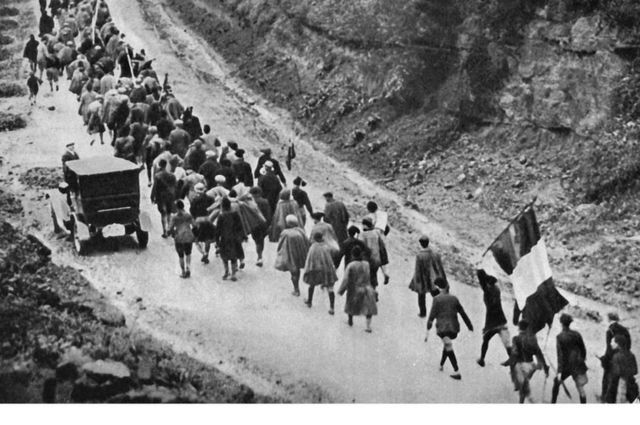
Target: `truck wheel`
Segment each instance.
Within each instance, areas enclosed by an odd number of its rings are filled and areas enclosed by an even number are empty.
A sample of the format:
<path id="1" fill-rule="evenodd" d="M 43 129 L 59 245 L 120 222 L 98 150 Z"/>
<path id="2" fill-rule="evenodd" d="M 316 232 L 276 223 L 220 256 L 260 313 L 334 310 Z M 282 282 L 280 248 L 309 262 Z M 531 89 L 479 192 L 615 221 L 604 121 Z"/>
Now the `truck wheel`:
<path id="1" fill-rule="evenodd" d="M 79 238 L 77 230 L 77 224 L 74 219 L 72 231 L 72 235 L 75 251 L 76 249 L 77 254 L 83 256 L 87 254 L 88 250 L 87 241 L 84 241 Z"/>
<path id="2" fill-rule="evenodd" d="M 63 230 L 59 225 L 57 221 L 57 217 L 53 208 L 51 208 L 51 217 L 52 217 L 54 233 L 61 233 Z"/>
<path id="3" fill-rule="evenodd" d="M 149 233 L 140 229 L 136 229 L 136 235 L 138 242 L 139 247 L 142 249 L 146 248 L 149 238 Z"/>

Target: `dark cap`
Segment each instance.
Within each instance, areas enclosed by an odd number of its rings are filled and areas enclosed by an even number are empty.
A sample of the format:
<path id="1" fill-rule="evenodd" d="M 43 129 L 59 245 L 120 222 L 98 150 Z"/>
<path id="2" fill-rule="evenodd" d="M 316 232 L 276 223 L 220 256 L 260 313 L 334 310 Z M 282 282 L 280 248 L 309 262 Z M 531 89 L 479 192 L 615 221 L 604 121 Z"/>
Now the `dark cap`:
<path id="1" fill-rule="evenodd" d="M 519 330 L 524 330 L 528 329 L 529 325 L 529 323 L 528 321 L 523 319 L 519 321 L 518 326 Z"/>
<path id="2" fill-rule="evenodd" d="M 327 198 L 331 198 L 333 197 L 333 193 L 329 191 L 323 194 L 323 197 Z"/>
<path id="3" fill-rule="evenodd" d="M 363 226 L 368 227 L 373 227 L 373 223 L 371 219 L 367 217 L 362 220 L 362 222 Z"/>
<path id="4" fill-rule="evenodd" d="M 312 218 L 316 220 L 320 220 L 324 217 L 324 213 L 320 212 L 314 212 L 311 216 Z"/>
<path id="5" fill-rule="evenodd" d="M 614 312 L 609 312 L 608 315 L 608 319 L 611 321 L 620 321 L 618 313 Z"/>
<path id="6" fill-rule="evenodd" d="M 245 153 L 245 150 L 241 149 L 237 149 L 235 152 L 235 155 L 239 158 L 243 158 Z"/>

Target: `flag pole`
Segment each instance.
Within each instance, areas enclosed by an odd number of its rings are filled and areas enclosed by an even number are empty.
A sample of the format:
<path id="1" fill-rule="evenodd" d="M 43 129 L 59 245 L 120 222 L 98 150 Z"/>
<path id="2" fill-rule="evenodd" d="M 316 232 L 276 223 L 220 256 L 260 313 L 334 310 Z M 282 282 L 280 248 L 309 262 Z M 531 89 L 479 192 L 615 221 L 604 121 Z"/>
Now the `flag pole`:
<path id="1" fill-rule="evenodd" d="M 535 203 L 537 199 L 537 196 L 534 196 L 533 200 L 526 204 L 515 217 L 511 219 L 509 223 L 502 232 L 500 232 L 498 236 L 489 244 L 487 249 L 485 250 L 481 256 L 481 258 L 485 256 L 490 249 L 493 244 L 500 239 L 500 238 L 509 228 L 517 219 L 521 217 L 523 213 Z"/>
<path id="2" fill-rule="evenodd" d="M 92 44 L 96 45 L 95 44 L 95 33 L 97 22 L 97 17 L 101 0 L 97 0 L 96 2 L 95 11 L 92 24 Z"/>

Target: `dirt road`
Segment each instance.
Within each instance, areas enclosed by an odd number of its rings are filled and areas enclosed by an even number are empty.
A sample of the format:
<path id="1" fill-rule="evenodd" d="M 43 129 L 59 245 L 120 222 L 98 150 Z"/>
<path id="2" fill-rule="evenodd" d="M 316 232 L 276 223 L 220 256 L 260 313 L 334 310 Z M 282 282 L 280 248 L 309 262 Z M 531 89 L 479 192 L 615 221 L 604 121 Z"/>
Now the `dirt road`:
<path id="1" fill-rule="evenodd" d="M 222 265 L 215 259 L 206 267 L 196 260 L 190 280 L 179 279 L 177 259 L 171 241 L 160 238 L 158 213 L 149 201 L 146 177 L 142 172 L 143 208 L 151 212 L 155 226 L 147 250 L 138 250 L 132 240 L 119 238 L 120 249 L 114 253 L 105 247 L 96 247 L 90 257 L 76 257 L 69 242 L 52 236 L 45 202 L 35 189 L 24 189 L 16 180 L 13 189 L 24 192 L 25 209 L 32 212 L 30 220 L 54 245 L 54 261 L 79 267 L 106 297 L 125 312 L 129 326 L 142 328 L 199 359 L 213 364 L 260 392 L 282 395 L 296 401 L 387 402 L 515 402 L 517 398 L 504 368 L 499 365 L 505 355 L 497 340 L 492 342 L 485 369 L 474 364 L 479 352 L 484 314 L 480 290 L 459 282 L 452 282 L 452 291 L 461 298 L 477 330 L 472 333 L 463 330 L 455 343 L 463 378 L 461 382 L 451 380 L 446 372 L 438 372 L 441 344 L 434 334 L 424 343 L 425 321 L 417 317 L 416 297 L 407 287 L 413 268 L 416 231 L 428 231 L 440 245 L 456 245 L 462 255 L 471 258 L 478 250 L 473 241 L 461 241 L 443 227 L 409 209 L 399 208 L 408 231 L 394 230 L 389 239 L 391 284 L 380 289 L 379 315 L 373 319 L 374 332 L 366 335 L 362 319 L 349 329 L 342 311 L 344 300 L 338 298 L 336 316 L 329 316 L 326 293 L 317 293 L 314 308 L 308 309 L 299 298 L 292 297 L 288 276 L 273 269 L 275 244 L 267 246 L 264 269 L 255 267 L 253 244 L 246 245 L 248 268 L 240 273 L 238 282 L 222 282 Z M 110 0 L 109 5 L 116 24 L 135 48 L 144 47 L 159 71 L 168 73 L 175 92 L 186 107 L 191 104 L 203 123 L 209 123 L 222 140 L 236 140 L 250 155 L 249 160 L 254 164 L 259 148 L 268 144 L 280 158 L 288 140 L 295 140 L 298 155 L 288 179 L 299 174 L 310 182 L 309 194 L 315 207 L 322 207 L 321 194 L 328 189 L 347 202 L 362 205 L 370 198 L 403 201 L 325 156 L 283 112 L 273 109 L 230 77 L 228 68 L 213 51 L 175 21 L 155 2 L 141 0 L 147 13 L 143 13 L 139 3 L 125 0 Z M 111 153 L 110 146 L 91 145 L 77 113 L 77 103 L 63 81 L 60 92 L 46 93 L 32 113 L 32 122 L 27 129 L 1 136 L 1 152 L 9 165 L 3 168 L 3 176 L 10 170 L 15 174 L 36 166 L 57 166 L 66 141 L 75 140 L 80 157 Z M 599 389 L 600 369 L 594 354 L 603 350 L 604 326 L 578 320 L 573 325 L 582 332 L 590 350 L 588 396 L 591 402 Z M 539 401 L 544 382 L 541 373 L 534 378 L 533 395 Z M 559 329 L 553 328 L 545 351 L 555 353 L 554 337 Z M 549 399 L 550 385 L 547 381 L 545 400 Z M 505 299 L 505 312 L 513 307 Z M 605 312 L 605 306 L 590 305 Z"/>

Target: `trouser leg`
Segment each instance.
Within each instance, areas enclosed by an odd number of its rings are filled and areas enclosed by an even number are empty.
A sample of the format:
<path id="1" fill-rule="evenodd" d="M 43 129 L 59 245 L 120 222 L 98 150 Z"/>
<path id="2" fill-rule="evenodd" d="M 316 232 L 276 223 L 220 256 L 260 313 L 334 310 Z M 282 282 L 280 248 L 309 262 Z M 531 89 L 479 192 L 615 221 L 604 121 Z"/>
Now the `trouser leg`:
<path id="1" fill-rule="evenodd" d="M 314 291 L 315 287 L 314 285 L 310 285 L 308 289 L 308 294 L 307 303 L 310 307 L 311 306 L 313 299 Z"/>
<path id="2" fill-rule="evenodd" d="M 418 295 L 418 299 L 419 313 L 420 317 L 426 317 L 427 310 L 426 305 L 426 293 L 423 294 L 419 293 Z"/>
<path id="3" fill-rule="evenodd" d="M 335 294 L 332 289 L 329 289 L 328 296 L 329 294 L 330 310 L 332 311 L 334 310 L 335 298 Z"/>
<path id="4" fill-rule="evenodd" d="M 554 404 L 558 401 L 557 400 L 559 393 L 560 387 L 562 382 L 560 379 L 556 378 L 554 381 L 552 389 L 552 394 L 551 403 Z"/>
<path id="5" fill-rule="evenodd" d="M 300 274 L 300 270 L 298 270 L 294 272 L 291 272 L 291 276 L 292 284 L 294 289 L 294 293 L 299 294 L 299 284 Z"/>

